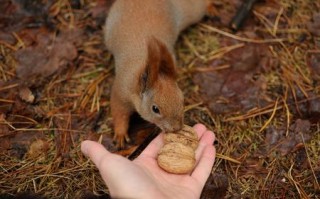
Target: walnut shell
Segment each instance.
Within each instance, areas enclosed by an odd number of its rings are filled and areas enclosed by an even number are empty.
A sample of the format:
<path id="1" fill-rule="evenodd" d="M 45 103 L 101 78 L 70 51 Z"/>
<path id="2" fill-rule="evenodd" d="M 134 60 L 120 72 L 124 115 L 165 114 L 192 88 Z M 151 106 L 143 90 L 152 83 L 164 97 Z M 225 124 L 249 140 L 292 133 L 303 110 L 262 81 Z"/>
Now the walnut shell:
<path id="1" fill-rule="evenodd" d="M 190 147 L 187 146 L 180 143 L 167 143 L 160 151 L 158 157 L 158 163 L 161 168 L 170 173 L 179 174 L 183 174 L 188 173 L 192 171 L 195 165 L 195 154 L 194 150 Z"/>
<path id="2" fill-rule="evenodd" d="M 178 174 L 183 174 L 190 173 L 193 169 L 196 163 L 195 158 L 195 151 L 198 146 L 198 138 L 197 134 L 193 128 L 189 126 L 185 125 L 180 131 L 173 132 L 169 132 L 164 134 L 164 146 L 159 152 L 157 161 L 159 166 L 166 171 L 171 173 Z"/>
<path id="3" fill-rule="evenodd" d="M 189 146 L 195 150 L 197 149 L 198 145 L 198 138 L 197 134 L 193 128 L 189 126 L 185 125 L 184 126 L 180 131 L 174 132 L 165 133 L 164 136 L 164 144 L 170 143 L 173 142 L 178 142 L 183 144 L 187 146 Z"/>

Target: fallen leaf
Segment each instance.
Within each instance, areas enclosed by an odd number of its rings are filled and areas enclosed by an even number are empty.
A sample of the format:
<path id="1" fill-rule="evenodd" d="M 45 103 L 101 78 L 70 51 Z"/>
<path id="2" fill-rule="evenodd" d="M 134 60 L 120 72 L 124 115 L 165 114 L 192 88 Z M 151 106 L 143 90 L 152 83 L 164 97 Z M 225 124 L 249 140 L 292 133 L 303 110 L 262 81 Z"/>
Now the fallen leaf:
<path id="1" fill-rule="evenodd" d="M 310 121 L 306 120 L 297 119 L 294 124 L 291 125 L 289 129 L 295 133 L 299 133 L 302 132 L 304 133 L 309 131 L 311 126 L 311 125 Z"/>
<path id="2" fill-rule="evenodd" d="M 0 30 L 0 41 L 1 41 L 10 45 L 14 45 L 16 42 L 16 40 L 12 34 L 8 33 L 5 32 Z"/>
<path id="3" fill-rule="evenodd" d="M 0 28 L 6 32 L 17 32 L 22 29 L 28 27 L 39 27 L 49 22 L 48 17 L 49 9 L 53 2 L 53 0 L 40 1 L 40 0 L 35 1 L 23 0 L 2 0 L 0 6 Z"/>
<path id="4" fill-rule="evenodd" d="M 0 99 L 8 101 L 6 102 L 2 101 L 1 104 L 0 109 L 0 113 L 6 114 L 6 113 L 10 112 L 15 101 L 16 97 L 18 93 L 17 89 L 11 88 L 12 89 L 2 90 L 0 93 Z M 0 81 L 0 88 L 6 86 L 11 85 L 4 83 L 3 85 Z"/>
<path id="5" fill-rule="evenodd" d="M 115 0 L 98 0 L 94 3 L 96 4 L 89 10 L 89 12 L 96 21 L 98 26 L 102 26 L 104 23 L 107 15 L 111 7 Z"/>
<path id="6" fill-rule="evenodd" d="M 36 39 L 37 43 L 24 49 L 18 50 L 15 54 L 17 61 L 17 67 L 16 72 L 18 77 L 24 80 L 28 80 L 36 83 L 39 78 L 44 78 L 49 76 L 56 72 L 57 70 L 67 66 L 72 61 L 77 57 L 77 50 L 74 43 L 80 38 L 82 34 L 81 31 L 74 29 L 70 29 L 61 33 L 55 37 L 54 33 L 49 33 L 45 31 L 38 34 Z"/>
<path id="7" fill-rule="evenodd" d="M 33 141 L 31 144 L 27 153 L 27 156 L 31 158 L 34 158 L 38 156 L 47 152 L 49 148 L 49 143 L 44 140 L 40 139 L 36 139 L 38 140 Z"/>
<path id="8" fill-rule="evenodd" d="M 291 124 L 288 130 L 288 135 L 285 127 L 279 127 L 277 128 L 273 126 L 271 126 L 266 130 L 265 143 L 266 150 L 261 150 L 259 151 L 264 151 L 266 156 L 273 150 L 279 151 L 281 155 L 284 156 L 304 146 L 304 143 L 309 141 L 311 138 L 310 130 L 311 126 L 311 124 L 309 120 L 304 120 L 298 119 L 292 124 Z"/>
<path id="9" fill-rule="evenodd" d="M 312 53 L 308 54 L 307 59 L 307 64 L 311 72 L 311 74 L 312 78 L 316 81 L 320 81 L 320 52 L 316 53 Z M 319 28 L 320 30 L 320 27 Z"/>
<path id="10" fill-rule="evenodd" d="M 215 172 L 209 176 L 206 183 L 204 187 L 200 198 L 203 199 L 220 199 L 225 197 L 226 196 L 229 185 L 229 183 L 228 176 L 225 174 Z"/>
<path id="11" fill-rule="evenodd" d="M 8 124 L 6 124 L 5 115 L 1 113 L 0 116 L 0 138 L 10 134 L 10 132 Z M 1 143 L 0 146 L 2 145 Z"/>
<path id="12" fill-rule="evenodd" d="M 260 158 L 256 157 L 247 157 L 243 162 L 242 160 L 241 167 L 240 165 L 238 172 L 240 173 L 237 175 L 242 176 L 246 176 L 250 175 L 251 176 L 256 177 L 261 174 L 264 175 L 268 173 L 268 171 L 263 165 L 264 160 Z"/>
<path id="13" fill-rule="evenodd" d="M 204 73 L 203 72 L 197 73 L 192 77 L 194 81 L 200 88 L 200 93 L 203 101 L 207 103 L 211 111 L 216 114 L 225 113 L 229 113 L 239 111 L 245 111 L 257 107 L 265 106 L 269 100 L 269 98 L 266 93 L 266 80 L 262 73 L 262 66 L 264 71 L 265 68 L 272 67 L 265 64 L 276 64 L 276 62 L 266 60 L 273 59 L 269 54 L 266 46 L 260 45 L 249 44 L 241 48 L 235 50 L 229 53 L 223 58 L 224 60 L 223 64 L 227 64 L 231 66 L 227 69 L 219 71 L 212 70 L 212 71 Z M 235 43 L 223 42 L 224 45 L 231 45 Z M 214 69 L 214 65 L 210 66 Z"/>
<path id="14" fill-rule="evenodd" d="M 265 142 L 267 145 L 269 150 L 271 147 L 268 146 L 274 146 L 280 139 L 281 138 L 284 136 L 285 132 L 285 130 L 283 129 L 278 129 L 273 126 L 271 126 L 267 129 L 265 137 Z"/>
<path id="15" fill-rule="evenodd" d="M 307 169 L 309 165 L 308 161 L 307 152 L 306 154 L 306 150 L 304 147 L 298 150 L 296 155 L 295 158 L 295 163 L 298 169 L 302 170 L 303 169 Z"/>
<path id="16" fill-rule="evenodd" d="M 310 117 L 310 121 L 311 119 L 313 123 L 319 123 L 320 121 L 320 97 L 317 98 L 313 99 L 312 99 L 308 101 L 309 105 L 309 110 L 308 112 Z"/>
<path id="17" fill-rule="evenodd" d="M 12 132 L 11 134 L 1 138 L 0 141 L 0 149 L 3 150 L 7 150 L 11 156 L 14 156 L 18 158 L 23 158 L 27 152 L 29 147 L 33 142 L 35 140 L 44 138 L 44 134 L 40 132 L 32 131 L 23 132 L 25 131 L 19 131 L 21 132 Z"/>
<path id="18" fill-rule="evenodd" d="M 35 97 L 32 92 L 28 87 L 21 87 L 19 90 L 19 95 L 22 100 L 29 103 L 33 103 L 35 101 Z"/>
<path id="19" fill-rule="evenodd" d="M 212 2 L 208 8 L 210 16 L 210 19 L 214 19 L 214 21 L 212 21 L 214 25 L 223 26 L 228 26 L 234 16 L 236 12 L 238 7 L 241 5 L 242 1 L 238 0 L 222 1 L 224 0 L 216 0 Z"/>
<path id="20" fill-rule="evenodd" d="M 314 13 L 313 16 L 312 21 L 307 24 L 307 29 L 308 27 L 309 32 L 315 36 L 319 37 L 320 35 L 320 13 Z"/>

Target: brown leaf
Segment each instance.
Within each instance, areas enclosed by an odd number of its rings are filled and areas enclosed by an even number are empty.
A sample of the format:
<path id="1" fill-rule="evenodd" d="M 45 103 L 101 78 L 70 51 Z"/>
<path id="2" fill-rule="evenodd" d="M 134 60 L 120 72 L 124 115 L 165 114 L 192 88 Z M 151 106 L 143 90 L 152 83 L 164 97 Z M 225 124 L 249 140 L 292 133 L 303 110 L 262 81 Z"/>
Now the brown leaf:
<path id="1" fill-rule="evenodd" d="M 266 142 L 267 146 L 274 146 L 279 140 L 279 139 L 283 137 L 285 133 L 284 129 L 278 129 L 273 126 L 271 126 L 267 129 L 265 139 L 265 144 Z M 270 147 L 269 148 L 270 150 Z"/>
<path id="2" fill-rule="evenodd" d="M 6 119 L 5 121 L 5 115 L 1 113 L 0 116 L 0 138 L 9 134 L 10 134 L 9 127 L 6 123 L 5 125 L 6 121 L 5 123 Z M 1 143 L 0 145 L 1 147 Z"/>
<path id="3" fill-rule="evenodd" d="M 295 158 L 295 162 L 297 166 L 298 169 L 304 169 L 308 168 L 309 164 L 308 163 L 308 157 L 306 151 L 306 150 L 304 147 L 298 150 L 296 155 Z"/>
<path id="4" fill-rule="evenodd" d="M 115 0 L 98 0 L 95 2 L 95 6 L 92 7 L 89 11 L 89 12 L 92 16 L 97 21 L 97 25 L 103 25 L 105 21 L 105 19 L 111 7 Z"/>
<path id="5" fill-rule="evenodd" d="M 265 46 L 261 45 L 248 44 L 243 47 L 233 51 L 224 57 L 224 64 L 232 65 L 231 67 L 222 71 L 212 71 L 204 73 L 196 73 L 193 78 L 196 84 L 200 86 L 200 92 L 203 99 L 208 104 L 210 109 L 215 113 L 227 113 L 241 110 L 242 111 L 248 110 L 255 107 L 264 106 L 269 100 L 266 94 L 266 80 L 263 75 L 260 75 L 262 70 L 261 68 L 267 68 L 266 64 L 275 64 L 274 62 L 265 60 L 272 59 Z M 224 45 L 230 45 L 227 41 Z M 214 69 L 214 65 L 211 67 Z"/>
<path id="6" fill-rule="evenodd" d="M 0 41 L 4 42 L 10 45 L 14 45 L 14 44 L 16 41 L 13 35 L 2 31 L 0 29 Z"/>
<path id="7" fill-rule="evenodd" d="M 49 143 L 44 140 L 40 139 L 33 141 L 30 146 L 28 151 L 27 154 L 28 157 L 34 158 L 42 154 L 47 152 L 49 148 Z"/>
<path id="8" fill-rule="evenodd" d="M 320 52 L 316 53 L 310 53 L 307 57 L 307 63 L 309 68 L 311 72 L 311 75 L 315 81 L 320 81 Z M 319 26 L 319 30 L 320 32 L 320 28 Z"/>
<path id="9" fill-rule="evenodd" d="M 7 136 L 0 139 L 0 149 L 3 150 L 8 150 L 10 154 L 10 155 L 14 156 L 18 158 L 22 158 L 26 153 L 29 147 L 34 140 L 44 138 L 44 134 L 40 133 L 42 132 L 29 131 L 27 132 L 22 131 L 18 132 L 12 133 L 11 134 Z"/>
<path id="10" fill-rule="evenodd" d="M 1 138 L 4 137 L 5 137 L 11 134 L 8 124 L 6 124 L 6 116 L 4 114 L 0 114 L 0 138 L 1 142 L 0 140 L 0 146 L 3 146 L 0 148 L 5 148 L 6 144 L 3 144 L 6 142 L 2 139 Z"/>
<path id="11" fill-rule="evenodd" d="M 55 37 L 55 35 L 46 31 L 39 32 L 36 38 L 37 43 L 33 46 L 28 47 L 24 49 L 18 50 L 15 54 L 18 63 L 17 66 L 17 76 L 22 79 L 27 80 L 31 80 L 35 81 L 40 78 L 44 78 L 49 76 L 56 72 L 59 69 L 64 67 L 73 60 L 77 57 L 77 50 L 74 44 L 77 39 L 81 36 L 81 32 L 77 30 L 73 30 L 69 29 Z"/>
<path id="12" fill-rule="evenodd" d="M 268 154 L 272 151 L 270 150 L 275 150 L 279 152 L 283 156 L 298 149 L 304 145 L 304 142 L 308 142 L 311 138 L 310 132 L 311 124 L 309 120 L 305 120 L 297 119 L 289 128 L 288 135 L 286 135 L 286 128 L 282 127 L 278 128 L 273 127 L 275 126 L 270 126 L 266 131 L 265 143 L 266 151 L 262 150 L 260 151 L 263 151 Z"/>
<path id="13" fill-rule="evenodd" d="M 23 129 L 31 128 L 37 125 L 39 123 L 35 120 L 40 120 L 42 116 L 39 114 L 38 113 L 36 109 L 34 109 L 34 106 L 28 104 L 17 98 L 13 106 L 11 107 L 10 114 L 7 114 L 7 121 L 11 123 L 11 125 L 15 128 L 25 128 Z"/>
<path id="14" fill-rule="evenodd" d="M 320 36 L 320 13 L 315 13 L 314 12 L 312 21 L 307 24 L 307 27 L 310 32 L 311 33 L 315 36 Z"/>
<path id="15" fill-rule="evenodd" d="M 205 185 L 200 198 L 203 199 L 218 199 L 223 198 L 226 196 L 229 183 L 227 175 L 220 173 L 214 172 L 216 173 L 211 174 L 208 179 Z"/>
<path id="16" fill-rule="evenodd" d="M 240 167 L 239 166 L 239 171 L 238 171 L 240 176 L 241 176 L 252 175 L 250 176 L 256 177 L 257 175 L 266 174 L 268 173 L 268 171 L 263 165 L 263 160 L 259 158 L 255 157 L 247 157 L 242 163 Z"/>
<path id="17" fill-rule="evenodd" d="M 238 6 L 239 8 L 242 2 L 239 0 L 232 0 L 226 1 L 220 0 L 216 0 L 212 2 L 212 3 L 208 8 L 209 13 L 211 17 L 209 17 L 213 19 L 216 20 L 212 22 L 219 22 L 214 24 L 217 25 L 228 26 L 231 20 L 235 14 L 237 10 Z"/>
<path id="18" fill-rule="evenodd" d="M 290 126 L 290 131 L 291 129 L 294 133 L 307 132 L 308 132 L 311 126 L 311 125 L 310 121 L 306 120 L 297 119 L 295 123 Z"/>
<path id="19" fill-rule="evenodd" d="M 21 87 L 19 90 L 19 95 L 22 100 L 29 103 L 33 103 L 35 99 L 35 97 L 32 92 L 28 87 Z"/>
<path id="20" fill-rule="evenodd" d="M 106 10 L 109 10 L 114 1 L 115 0 L 97 0 L 95 4 L 96 5 L 92 7 L 89 12 L 92 16 L 94 18 L 96 18 L 100 16 L 101 15 L 103 15 L 105 17 L 107 13 Z"/>
<path id="21" fill-rule="evenodd" d="M 26 27 L 38 27 L 48 22 L 47 20 L 48 14 L 47 14 L 49 9 L 52 4 L 53 0 L 39 1 L 30 2 L 29 0 L 2 0 L 0 6 L 0 28 L 7 32 L 17 32 L 22 29 Z"/>

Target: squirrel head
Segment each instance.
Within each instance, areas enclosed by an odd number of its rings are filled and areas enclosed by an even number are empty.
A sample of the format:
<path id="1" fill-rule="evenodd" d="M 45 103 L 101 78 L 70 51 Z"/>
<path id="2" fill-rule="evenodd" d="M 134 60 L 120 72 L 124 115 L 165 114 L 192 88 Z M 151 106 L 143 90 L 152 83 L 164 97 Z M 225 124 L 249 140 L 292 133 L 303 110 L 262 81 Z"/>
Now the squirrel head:
<path id="1" fill-rule="evenodd" d="M 146 120 L 157 125 L 160 128 L 165 131 L 175 131 L 180 130 L 183 126 L 184 101 L 183 94 L 177 84 L 177 73 L 175 69 L 175 65 L 174 58 L 163 43 L 153 37 L 148 44 L 148 55 L 145 66 L 140 75 L 139 84 L 139 91 L 141 102 L 137 108 L 138 113 Z"/>

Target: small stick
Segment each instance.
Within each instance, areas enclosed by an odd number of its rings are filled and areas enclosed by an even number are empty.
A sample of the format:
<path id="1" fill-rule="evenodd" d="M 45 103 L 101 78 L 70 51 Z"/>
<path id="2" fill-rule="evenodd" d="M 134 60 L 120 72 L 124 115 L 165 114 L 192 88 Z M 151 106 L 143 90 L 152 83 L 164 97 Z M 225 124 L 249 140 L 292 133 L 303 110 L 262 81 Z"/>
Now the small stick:
<path id="1" fill-rule="evenodd" d="M 141 153 L 149 144 L 155 137 L 157 137 L 160 132 L 161 131 L 157 128 L 156 128 L 146 137 L 148 138 L 145 138 L 144 142 L 137 147 L 133 153 L 128 156 L 129 161 L 130 160 L 133 160 L 138 157 Z"/>
<path id="2" fill-rule="evenodd" d="M 238 10 L 237 14 L 234 17 L 231 21 L 230 25 L 232 30 L 235 31 L 237 31 L 240 27 L 244 21 L 247 17 L 251 10 L 254 4 L 257 0 L 246 0 L 241 6 Z"/>

